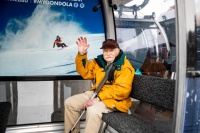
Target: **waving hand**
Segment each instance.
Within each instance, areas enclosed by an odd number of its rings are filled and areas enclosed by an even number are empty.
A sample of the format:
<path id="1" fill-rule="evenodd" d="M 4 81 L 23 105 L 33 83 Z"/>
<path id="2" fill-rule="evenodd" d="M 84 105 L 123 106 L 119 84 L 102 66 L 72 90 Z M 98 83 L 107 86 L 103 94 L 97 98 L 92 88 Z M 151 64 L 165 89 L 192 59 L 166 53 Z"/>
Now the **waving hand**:
<path id="1" fill-rule="evenodd" d="M 87 49 L 88 49 L 90 45 L 87 43 L 87 38 L 85 37 L 79 37 L 77 41 L 76 42 L 77 46 L 78 44 L 78 50 L 79 54 L 84 55 L 86 52 L 87 54 Z"/>

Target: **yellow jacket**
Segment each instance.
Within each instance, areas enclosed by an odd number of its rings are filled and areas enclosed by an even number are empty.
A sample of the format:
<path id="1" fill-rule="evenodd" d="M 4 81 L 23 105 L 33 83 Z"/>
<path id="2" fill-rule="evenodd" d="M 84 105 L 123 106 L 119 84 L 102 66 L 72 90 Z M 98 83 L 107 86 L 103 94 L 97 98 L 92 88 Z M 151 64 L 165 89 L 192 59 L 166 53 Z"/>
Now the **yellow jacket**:
<path id="1" fill-rule="evenodd" d="M 107 80 L 105 84 L 102 88 L 98 94 L 98 96 L 106 106 L 112 109 L 116 108 L 119 111 L 128 113 L 128 110 L 132 104 L 131 98 L 129 96 L 130 93 L 132 88 L 132 83 L 134 76 L 135 71 L 131 64 L 126 58 L 122 50 L 120 56 L 117 61 L 114 61 L 114 64 L 117 66 L 114 73 L 114 79 L 112 83 L 112 84 Z M 87 58 L 87 54 L 83 55 L 77 54 L 75 62 L 76 64 L 76 69 L 79 74 L 85 79 L 95 80 L 95 83 L 93 87 L 88 90 L 95 90 L 100 83 L 103 78 L 105 74 L 106 69 L 106 63 L 103 58 L 103 55 L 101 55 L 97 56 L 97 58 L 90 61 Z"/>

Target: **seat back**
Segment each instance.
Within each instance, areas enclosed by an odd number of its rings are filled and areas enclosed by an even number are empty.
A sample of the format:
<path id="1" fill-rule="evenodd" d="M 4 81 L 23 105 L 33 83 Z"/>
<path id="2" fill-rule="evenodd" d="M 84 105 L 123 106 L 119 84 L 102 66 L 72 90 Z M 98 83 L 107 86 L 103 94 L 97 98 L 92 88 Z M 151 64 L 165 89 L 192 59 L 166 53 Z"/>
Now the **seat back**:
<path id="1" fill-rule="evenodd" d="M 6 129 L 9 116 L 11 107 L 11 103 L 9 102 L 0 102 L 0 133 L 5 133 Z"/>
<path id="2" fill-rule="evenodd" d="M 148 103 L 168 110 L 173 111 L 174 106 L 175 88 L 175 80 L 168 79 L 157 77 L 142 75 L 136 75 L 135 73 L 134 80 L 132 86 L 132 91 L 130 95 L 130 96 L 139 100 L 141 100 Z"/>

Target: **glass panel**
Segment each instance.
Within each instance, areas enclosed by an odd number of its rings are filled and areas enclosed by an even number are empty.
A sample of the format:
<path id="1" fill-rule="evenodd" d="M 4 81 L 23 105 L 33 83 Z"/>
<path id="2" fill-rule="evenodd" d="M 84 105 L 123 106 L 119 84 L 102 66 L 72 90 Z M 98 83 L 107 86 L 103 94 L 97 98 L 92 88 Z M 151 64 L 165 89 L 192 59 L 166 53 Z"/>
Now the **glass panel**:
<path id="1" fill-rule="evenodd" d="M 136 74 L 140 74 L 139 71 L 144 75 L 156 76 L 158 77 L 175 79 L 174 73 L 176 72 L 175 67 L 176 52 L 175 27 L 175 17 L 174 0 L 160 0 L 162 1 L 154 0 L 142 0 L 120 0 L 122 1 L 113 0 L 114 4 L 118 5 L 118 9 L 114 11 L 116 30 L 116 37 L 121 49 L 124 51 L 127 57 L 133 66 L 136 70 Z M 159 107 L 152 104 L 146 103 L 142 101 L 138 101 L 137 99 L 133 99 L 133 104 L 130 110 L 133 116 L 141 116 L 142 118 L 138 117 L 156 127 L 160 131 L 166 133 L 170 133 L 172 130 L 173 116 L 173 112 Z"/>
<path id="2" fill-rule="evenodd" d="M 196 0 L 196 23 L 197 37 L 197 70 L 200 70 L 200 0 Z"/>
<path id="3" fill-rule="evenodd" d="M 200 70 L 200 25 L 197 25 L 197 70 Z M 200 22 L 200 17 L 199 20 Z M 200 16 L 200 13 L 199 14 Z"/>
<path id="4" fill-rule="evenodd" d="M 200 119 L 200 102 L 199 103 L 200 99 L 200 78 L 198 77 L 194 77 L 192 78 L 187 78 L 186 81 L 187 81 L 186 86 L 187 90 L 186 103 L 185 116 L 184 129 L 184 133 L 199 133 Z"/>
<path id="5" fill-rule="evenodd" d="M 166 78 L 175 78 L 172 76 L 175 71 L 175 60 L 176 56 L 175 49 L 175 23 L 174 0 L 165 0 L 161 1 L 151 0 L 153 1 L 144 0 L 143 2 L 135 0 L 126 2 L 128 1 L 114 2 L 118 5 L 118 9 L 114 11 L 116 30 L 117 41 L 118 41 L 121 49 L 126 53 L 127 57 L 130 61 L 135 69 L 141 71 L 143 75 L 148 75 L 161 77 Z M 153 7 L 158 6 L 163 7 L 159 9 L 159 10 Z"/>
<path id="6" fill-rule="evenodd" d="M 9 126 L 13 126 L 27 124 L 45 123 L 62 122 L 64 121 L 64 100 L 68 98 L 70 96 L 76 94 L 78 94 L 86 90 L 91 87 L 91 81 L 87 80 L 64 80 L 60 81 L 46 81 L 28 82 L 30 81 L 22 82 L 0 82 L 0 102 L 11 102 L 11 109 L 8 122 L 7 125 Z M 81 119 L 85 119 L 83 116 Z"/>
<path id="7" fill-rule="evenodd" d="M 189 76 L 186 80 L 186 89 L 187 91 L 186 100 L 185 115 L 184 128 L 183 132 L 186 133 L 199 133 L 200 131 L 200 93 L 200 80 L 199 75 L 197 74 L 198 76 L 190 77 Z M 196 14 L 196 23 L 195 27 L 196 27 L 197 51 L 197 69 L 196 73 L 200 73 L 199 72 L 200 68 L 200 0 L 195 0 Z"/>

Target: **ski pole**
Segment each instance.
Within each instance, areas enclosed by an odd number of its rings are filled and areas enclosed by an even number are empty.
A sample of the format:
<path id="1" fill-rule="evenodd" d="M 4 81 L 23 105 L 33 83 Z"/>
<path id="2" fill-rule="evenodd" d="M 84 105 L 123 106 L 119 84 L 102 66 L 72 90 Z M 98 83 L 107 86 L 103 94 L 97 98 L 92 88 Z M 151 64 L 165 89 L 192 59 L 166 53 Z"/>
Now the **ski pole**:
<path id="1" fill-rule="evenodd" d="M 99 85 L 95 91 L 92 97 L 90 98 L 93 99 L 97 96 L 97 95 L 105 83 L 108 78 L 109 73 L 113 68 L 115 71 L 115 65 L 112 63 L 111 63 L 108 68 L 107 72 L 106 72 L 104 77 Z M 74 125 L 69 132 L 69 133 L 73 133 L 72 132 L 79 121 L 83 115 L 86 111 L 86 108 L 81 114 L 79 118 L 77 120 Z"/>

